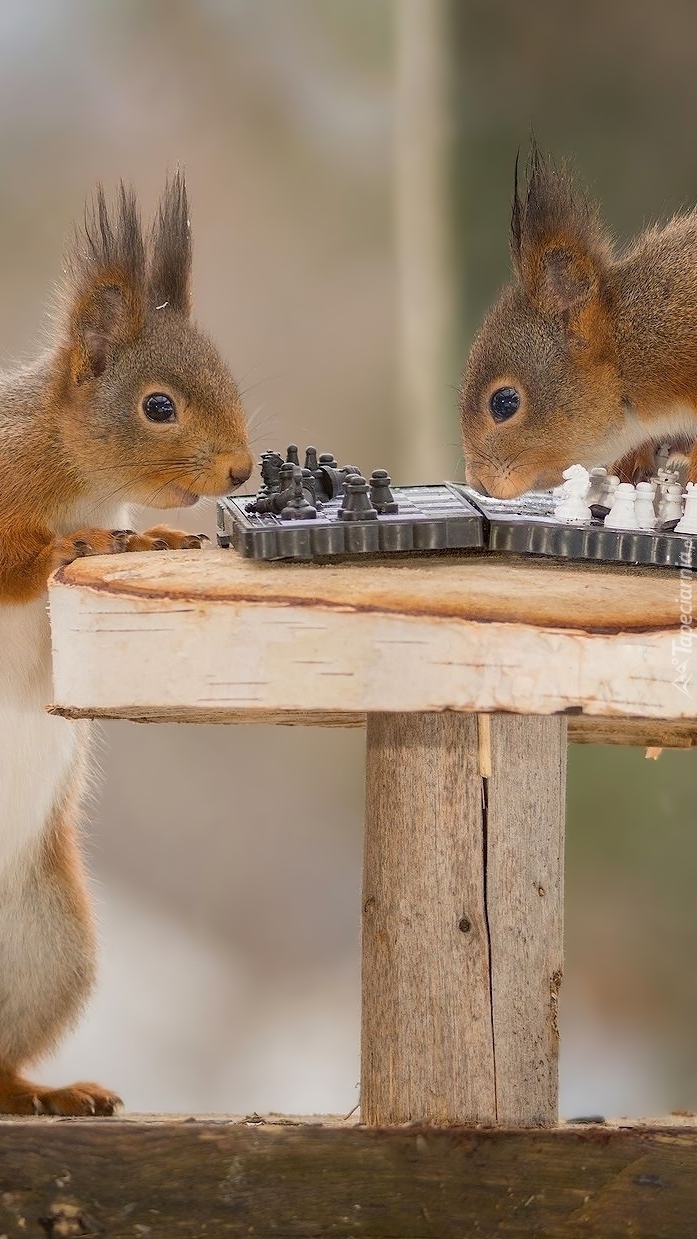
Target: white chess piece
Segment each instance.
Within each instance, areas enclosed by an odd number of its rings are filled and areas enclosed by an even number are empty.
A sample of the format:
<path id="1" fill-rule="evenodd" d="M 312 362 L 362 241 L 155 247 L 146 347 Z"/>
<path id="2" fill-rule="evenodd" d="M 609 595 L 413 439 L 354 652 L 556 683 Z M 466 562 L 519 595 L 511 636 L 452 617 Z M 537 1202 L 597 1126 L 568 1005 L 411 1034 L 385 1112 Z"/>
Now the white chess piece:
<path id="1" fill-rule="evenodd" d="M 582 465 L 573 465 L 564 471 L 563 497 L 554 509 L 554 519 L 564 524 L 583 524 L 590 523 L 592 515 L 586 499 L 590 486 L 589 473 Z"/>
<path id="2" fill-rule="evenodd" d="M 682 515 L 682 501 L 683 497 L 681 485 L 676 484 L 672 484 L 667 488 L 667 492 L 659 514 L 659 522 L 663 523 L 681 519 Z"/>
<path id="3" fill-rule="evenodd" d="M 634 486 L 630 483 L 621 483 L 615 488 L 614 503 L 604 522 L 605 527 L 615 529 L 635 529 L 639 528 L 635 510 L 636 492 Z"/>
<path id="4" fill-rule="evenodd" d="M 608 474 L 604 480 L 602 486 L 599 504 L 610 509 L 612 508 L 616 491 L 620 483 L 619 479 L 616 475 Z"/>
<path id="5" fill-rule="evenodd" d="M 654 507 L 653 490 L 651 482 L 639 482 L 636 488 L 635 515 L 639 529 L 654 530 L 656 523 L 656 515 Z"/>
<path id="6" fill-rule="evenodd" d="M 656 492 L 654 498 L 654 504 L 658 521 L 666 519 L 663 514 L 667 499 L 668 488 L 678 483 L 679 476 L 677 472 L 661 468 L 657 472 L 657 483 Z"/>
<path id="7" fill-rule="evenodd" d="M 697 487 L 688 482 L 685 494 L 685 503 L 684 514 L 676 527 L 676 532 L 697 535 Z"/>
<path id="8" fill-rule="evenodd" d="M 599 503 L 603 488 L 604 483 L 608 472 L 606 467 L 593 467 L 590 472 L 590 489 L 587 498 L 587 503 L 590 505 Z"/>

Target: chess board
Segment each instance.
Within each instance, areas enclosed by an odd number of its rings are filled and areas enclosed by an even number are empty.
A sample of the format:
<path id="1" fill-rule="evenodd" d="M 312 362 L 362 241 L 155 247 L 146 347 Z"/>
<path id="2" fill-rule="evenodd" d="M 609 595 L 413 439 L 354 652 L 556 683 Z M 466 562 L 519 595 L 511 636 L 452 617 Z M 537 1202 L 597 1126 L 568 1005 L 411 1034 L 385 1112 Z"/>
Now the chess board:
<path id="1" fill-rule="evenodd" d="M 255 513 L 247 510 L 254 496 L 230 496 L 218 503 L 218 539 L 220 545 L 231 546 L 244 556 L 249 558 L 302 560 L 381 554 L 484 548 L 484 529 L 481 516 L 460 486 L 445 484 L 391 488 L 399 512 L 378 515 L 377 519 L 347 523 L 338 518 L 343 499 L 338 497 L 323 504 L 313 520 L 285 522 L 280 515 Z"/>
<path id="2" fill-rule="evenodd" d="M 290 446 L 286 460 L 275 451 L 262 454 L 262 487 L 256 495 L 230 496 L 219 501 L 217 509 L 219 545 L 232 547 L 245 557 L 270 560 L 306 560 L 435 551 L 464 550 L 550 557 L 566 560 L 697 569 L 697 536 L 675 532 L 673 523 L 653 531 L 606 528 L 600 515 L 588 525 L 564 524 L 554 518 L 555 500 L 551 491 L 533 492 L 511 500 L 494 499 L 456 482 L 391 488 L 387 473 L 376 470 L 368 483 L 351 465 L 340 469 L 331 455 L 317 457 L 314 447 L 307 449 L 305 469 L 300 468 L 297 446 Z M 386 511 L 381 496 L 392 501 L 397 510 Z"/>
<path id="3" fill-rule="evenodd" d="M 457 487 L 481 514 L 485 521 L 484 544 L 491 551 L 550 557 L 580 561 L 591 561 L 682 568 L 697 570 L 697 537 L 671 531 L 644 531 L 608 529 L 599 520 L 587 525 L 564 525 L 553 518 L 555 502 L 551 491 L 529 493 L 512 500 L 502 500 L 483 496 L 465 486 Z"/>

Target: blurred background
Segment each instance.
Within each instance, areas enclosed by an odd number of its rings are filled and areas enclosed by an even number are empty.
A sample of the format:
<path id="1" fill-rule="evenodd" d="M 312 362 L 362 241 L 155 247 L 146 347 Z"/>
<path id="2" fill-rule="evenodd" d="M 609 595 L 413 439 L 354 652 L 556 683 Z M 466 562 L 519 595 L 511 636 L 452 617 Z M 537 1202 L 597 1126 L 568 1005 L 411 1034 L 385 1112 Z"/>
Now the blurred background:
<path id="1" fill-rule="evenodd" d="M 384 466 L 401 482 L 462 476 L 455 389 L 477 321 L 507 275 L 507 235 L 514 158 L 533 126 L 543 147 L 573 158 L 619 238 L 697 198 L 696 10 L 690 0 L 589 0 L 578 6 L 505 0 L 140 0 L 4 0 L 0 8 L 0 325 L 4 356 L 21 360 L 43 339 L 42 307 L 59 275 L 62 242 L 95 181 L 133 180 L 150 210 L 168 169 L 185 165 L 193 208 L 196 311 L 241 379 L 256 448 L 309 442 L 368 469 Z M 361 732 L 251 727 L 136 726 L 123 723 L 103 727 L 101 790 L 91 812 L 88 845 L 104 941 L 100 987 L 82 1024 L 42 1072 L 45 1079 L 96 1078 L 122 1092 L 130 1110 L 349 1112 L 358 1101 L 359 934 L 363 737 Z M 696 755 L 668 752 L 655 764 L 638 751 L 577 746 L 570 752 L 566 920 L 567 961 L 562 997 L 562 1113 L 637 1114 L 697 1108 Z M 211 510 L 191 521 L 214 528 Z"/>

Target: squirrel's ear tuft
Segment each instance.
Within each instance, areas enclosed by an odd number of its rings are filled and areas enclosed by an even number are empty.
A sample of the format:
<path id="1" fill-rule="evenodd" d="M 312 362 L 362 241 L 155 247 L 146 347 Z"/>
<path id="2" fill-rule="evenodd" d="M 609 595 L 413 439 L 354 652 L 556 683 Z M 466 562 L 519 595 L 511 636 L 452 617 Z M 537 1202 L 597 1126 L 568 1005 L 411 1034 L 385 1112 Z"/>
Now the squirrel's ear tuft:
<path id="1" fill-rule="evenodd" d="M 145 249 L 135 194 L 121 183 L 116 210 L 110 215 L 102 186 L 98 187 L 93 203 L 86 208 L 83 228 L 77 230 L 73 245 L 68 255 L 65 297 L 67 316 L 67 343 L 71 361 L 70 369 L 73 380 L 79 383 L 99 376 L 107 366 L 110 350 L 133 339 L 142 326 L 144 311 L 145 277 Z"/>
<path id="2" fill-rule="evenodd" d="M 533 139 L 527 165 L 525 189 L 522 198 L 519 191 L 517 158 L 516 163 L 510 239 L 512 259 L 514 270 L 529 300 L 543 313 L 567 318 L 599 297 L 607 269 L 612 260 L 612 241 L 600 218 L 598 208 L 584 196 L 575 192 L 571 176 L 566 166 L 558 169 L 543 158 L 537 145 Z"/>
<path id="3" fill-rule="evenodd" d="M 168 307 L 188 314 L 190 310 L 191 242 L 187 195 L 184 176 L 178 170 L 172 179 L 167 181 L 153 226 L 149 242 L 150 260 L 148 275 L 149 296 L 156 307 Z"/>

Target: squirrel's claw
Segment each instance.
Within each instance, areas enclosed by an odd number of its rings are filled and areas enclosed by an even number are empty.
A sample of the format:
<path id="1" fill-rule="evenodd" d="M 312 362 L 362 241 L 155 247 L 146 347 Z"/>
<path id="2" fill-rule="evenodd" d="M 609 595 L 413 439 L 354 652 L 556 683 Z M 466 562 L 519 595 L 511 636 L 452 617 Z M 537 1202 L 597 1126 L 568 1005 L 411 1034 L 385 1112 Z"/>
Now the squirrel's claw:
<path id="1" fill-rule="evenodd" d="M 200 549 L 211 541 L 206 534 L 191 534 L 185 531 L 172 530 L 165 526 L 159 526 L 139 533 L 132 530 L 106 530 L 98 528 L 90 528 L 77 531 L 68 537 L 57 539 L 53 545 L 53 569 L 63 567 L 80 557 L 130 552 L 157 551 L 176 549 Z"/>

